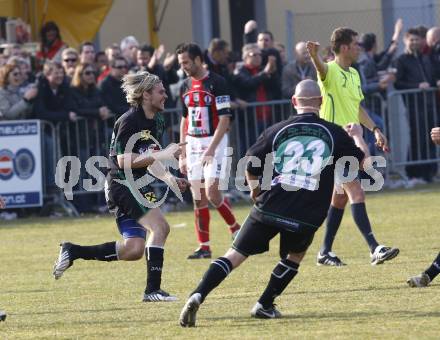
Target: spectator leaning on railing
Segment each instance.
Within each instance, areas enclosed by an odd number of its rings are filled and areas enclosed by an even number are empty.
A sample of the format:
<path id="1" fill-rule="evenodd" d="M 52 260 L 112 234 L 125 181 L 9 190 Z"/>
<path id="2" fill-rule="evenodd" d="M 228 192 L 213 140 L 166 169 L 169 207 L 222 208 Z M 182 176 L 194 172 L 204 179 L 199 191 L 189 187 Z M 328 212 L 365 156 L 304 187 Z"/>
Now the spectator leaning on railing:
<path id="1" fill-rule="evenodd" d="M 93 65 L 86 63 L 84 64 L 79 64 L 76 68 L 71 84 L 72 94 L 76 110 L 78 115 L 89 118 L 96 118 L 104 120 L 108 118 L 110 113 L 109 109 L 105 105 L 100 91 L 96 85 L 96 77 Z"/>
<path id="2" fill-rule="evenodd" d="M 43 74 L 40 78 L 38 84 L 38 94 L 35 100 L 34 108 L 35 118 L 54 122 L 65 121 L 76 121 L 77 115 L 74 111 L 74 104 L 69 86 L 65 81 L 63 68 L 59 62 L 47 61 L 44 66 L 43 70 Z"/>
<path id="3" fill-rule="evenodd" d="M 22 96 L 20 93 L 20 86 L 23 80 L 22 75 L 18 66 L 8 64 L 0 67 L 0 120 L 5 119 L 24 119 L 29 118 L 29 116 L 32 111 L 32 103 L 37 94 L 37 90 L 35 87 L 29 88 Z"/>
<path id="4" fill-rule="evenodd" d="M 396 62 L 397 72 L 395 85 L 396 89 L 418 89 L 425 90 L 436 85 L 436 81 L 430 59 L 427 55 L 422 54 L 422 40 L 417 29 L 411 27 L 405 34 L 404 40 L 405 46 L 405 53 L 399 56 Z M 433 153 L 436 151 L 430 146 L 426 146 L 429 139 L 428 131 L 433 125 L 433 118 L 430 113 L 433 112 L 433 105 L 432 94 L 421 94 L 403 96 L 408 112 L 410 127 L 410 135 L 411 139 L 410 148 L 411 152 L 410 157 L 411 160 L 424 160 L 435 157 Z M 437 168 L 435 164 L 425 164 L 421 165 L 410 165 L 406 167 L 407 175 L 411 178 L 420 179 L 430 182 L 435 174 Z"/>

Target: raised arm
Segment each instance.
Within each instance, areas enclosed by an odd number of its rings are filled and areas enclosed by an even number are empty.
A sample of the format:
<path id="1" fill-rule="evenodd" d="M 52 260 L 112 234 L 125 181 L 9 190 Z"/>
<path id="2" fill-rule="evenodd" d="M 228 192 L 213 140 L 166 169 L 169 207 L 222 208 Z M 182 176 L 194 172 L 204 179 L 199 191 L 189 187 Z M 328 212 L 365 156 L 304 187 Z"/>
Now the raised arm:
<path id="1" fill-rule="evenodd" d="M 306 46 L 312 61 L 321 80 L 325 80 L 327 74 L 328 68 L 327 64 L 323 62 L 318 52 L 319 52 L 319 48 L 320 44 L 317 42 L 307 41 Z"/>

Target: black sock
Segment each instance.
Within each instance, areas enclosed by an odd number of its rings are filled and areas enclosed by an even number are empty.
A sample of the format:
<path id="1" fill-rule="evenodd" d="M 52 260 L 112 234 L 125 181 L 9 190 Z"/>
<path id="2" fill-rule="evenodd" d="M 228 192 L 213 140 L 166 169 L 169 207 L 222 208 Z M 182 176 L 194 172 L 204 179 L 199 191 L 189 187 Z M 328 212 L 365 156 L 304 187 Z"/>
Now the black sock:
<path id="1" fill-rule="evenodd" d="M 115 241 L 109 242 L 97 245 L 91 246 L 83 246 L 72 244 L 71 249 L 70 247 L 70 252 L 72 256 L 72 260 L 80 259 L 89 260 L 107 261 L 108 262 L 113 261 L 117 261 L 118 259 L 116 248 L 116 243 Z"/>
<path id="2" fill-rule="evenodd" d="M 358 228 L 367 242 L 370 249 L 371 253 L 373 253 L 376 247 L 379 245 L 375 238 L 371 228 L 370 222 L 367 214 L 366 209 L 365 203 L 356 203 L 351 205 L 352 213 L 353 218 Z"/>
<path id="3" fill-rule="evenodd" d="M 440 273 L 440 252 L 432 264 L 425 272 L 430 278 L 430 282 L 431 281 Z"/>
<path id="4" fill-rule="evenodd" d="M 287 259 L 282 259 L 277 265 L 272 272 L 271 277 L 267 286 L 265 290 L 258 301 L 258 302 L 262 304 L 264 309 L 270 308 L 273 304 L 275 298 L 281 294 L 295 276 L 298 271 L 299 264 L 298 264 Z"/>
<path id="5" fill-rule="evenodd" d="M 146 293 L 150 293 L 160 289 L 161 284 L 161 280 L 162 270 L 164 258 L 164 249 L 159 247 L 151 246 L 145 248 L 145 254 L 147 262 L 147 282 Z"/>
<path id="6" fill-rule="evenodd" d="M 335 237 L 341 223 L 344 212 L 344 209 L 340 209 L 333 206 L 330 206 L 327 217 L 325 234 L 323 243 L 320 250 L 320 254 L 327 254 L 331 251 L 334 240 Z"/>
<path id="7" fill-rule="evenodd" d="M 220 257 L 212 262 L 207 270 L 204 275 L 198 286 L 191 294 L 200 293 L 203 301 L 209 293 L 221 283 L 229 274 L 232 271 L 233 267 L 231 263 L 228 259 L 224 257 Z"/>

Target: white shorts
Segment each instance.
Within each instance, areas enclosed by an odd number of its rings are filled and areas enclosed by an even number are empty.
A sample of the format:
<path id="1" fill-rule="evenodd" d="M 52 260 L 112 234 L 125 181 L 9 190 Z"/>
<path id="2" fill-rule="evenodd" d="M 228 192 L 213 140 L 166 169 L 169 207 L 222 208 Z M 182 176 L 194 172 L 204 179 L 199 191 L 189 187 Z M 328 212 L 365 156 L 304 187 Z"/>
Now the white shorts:
<path id="1" fill-rule="evenodd" d="M 213 137 L 197 137 L 187 136 L 185 140 L 189 143 L 186 146 L 187 175 L 188 180 L 201 180 L 209 178 L 225 178 L 226 165 L 227 165 L 226 151 L 228 146 L 228 136 L 224 135 L 216 149 L 212 162 L 202 168 L 201 161 L 203 154 L 209 146 Z"/>

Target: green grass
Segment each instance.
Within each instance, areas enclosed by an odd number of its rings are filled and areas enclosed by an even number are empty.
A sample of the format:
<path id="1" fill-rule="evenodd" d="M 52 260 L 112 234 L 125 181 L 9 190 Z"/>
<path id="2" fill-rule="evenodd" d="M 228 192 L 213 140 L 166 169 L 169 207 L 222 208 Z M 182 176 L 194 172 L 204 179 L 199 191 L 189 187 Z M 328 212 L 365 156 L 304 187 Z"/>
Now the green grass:
<path id="1" fill-rule="evenodd" d="M 209 260 L 189 261 L 185 257 L 195 248 L 192 212 L 170 213 L 167 217 L 171 225 L 186 223 L 185 227 L 173 227 L 166 247 L 163 288 L 179 296 L 180 300 L 174 303 L 140 303 L 145 281 L 145 261 L 126 263 L 119 262 L 107 263 L 79 261 L 57 282 L 51 276 L 52 265 L 58 253 L 58 241 L 69 240 L 82 244 L 95 244 L 119 238 L 112 217 L 51 220 L 34 218 L 0 224 L 0 308 L 8 311 L 8 319 L 0 325 L 0 339 L 80 339 L 212 338 L 329 338 L 373 339 L 382 338 L 438 338 L 439 332 L 440 304 L 439 299 L 440 279 L 426 289 L 411 289 L 406 286 L 406 278 L 425 269 L 439 252 L 440 236 L 438 231 L 440 218 L 439 199 L 440 187 L 435 186 L 415 191 L 388 192 L 368 195 L 367 204 L 374 230 L 379 241 L 400 248 L 402 253 L 390 263 L 375 267 L 370 266 L 368 250 L 353 222 L 348 209 L 333 249 L 349 265 L 342 268 L 316 267 L 315 259 L 323 234 L 323 229 L 319 230 L 296 278 L 277 301 L 284 319 L 263 321 L 250 318 L 249 311 L 261 293 L 277 260 L 278 243 L 276 238 L 269 253 L 253 257 L 232 273 L 228 279 L 209 296 L 199 311 L 197 329 L 184 329 L 178 326 L 178 316 L 188 294 L 196 285 L 209 264 Z M 222 256 L 230 244 L 229 235 L 216 212 L 211 211 L 213 256 Z M 247 215 L 248 206 L 242 205 L 234 209 L 241 221 Z"/>

